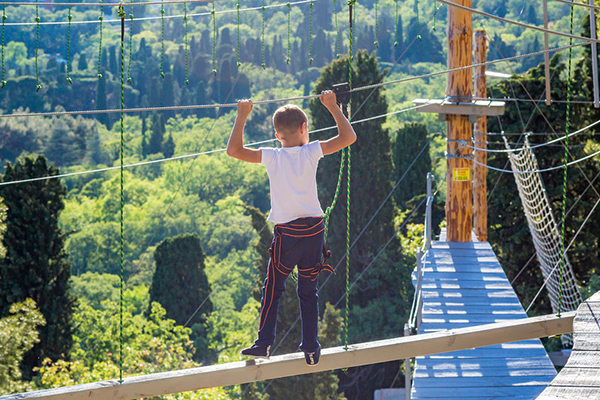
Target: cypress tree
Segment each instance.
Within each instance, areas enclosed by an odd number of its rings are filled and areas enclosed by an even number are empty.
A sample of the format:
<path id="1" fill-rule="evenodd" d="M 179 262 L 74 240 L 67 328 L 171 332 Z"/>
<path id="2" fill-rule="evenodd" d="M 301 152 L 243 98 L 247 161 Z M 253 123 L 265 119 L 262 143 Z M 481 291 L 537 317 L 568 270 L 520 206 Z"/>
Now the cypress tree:
<path id="1" fill-rule="evenodd" d="M 87 70 L 88 66 L 85 53 L 81 52 L 80 55 L 78 62 L 78 69 L 79 71 L 83 71 Z"/>
<path id="2" fill-rule="evenodd" d="M 107 105 L 106 79 L 108 79 L 106 76 L 101 79 L 97 79 L 96 104 L 96 110 L 103 110 L 108 108 Z M 108 114 L 101 114 L 96 114 L 96 119 L 101 123 L 109 128 L 110 122 Z"/>
<path id="3" fill-rule="evenodd" d="M 163 155 L 167 158 L 169 158 L 173 156 L 175 152 L 175 144 L 171 134 L 170 132 L 167 138 L 163 144 Z"/>
<path id="4" fill-rule="evenodd" d="M 40 341 L 25 356 L 22 363 L 23 377 L 28 380 L 33 374 L 33 368 L 41 365 L 44 358 L 69 360 L 72 343 L 72 317 L 75 300 L 70 293 L 69 282 L 71 274 L 71 268 L 64 246 L 64 236 L 59 227 L 59 216 L 64 207 L 63 197 L 66 193 L 66 189 L 57 178 L 0 187 L 0 195 L 8 208 L 6 222 L 7 228 L 3 243 L 6 248 L 6 257 L 0 261 L 0 318 L 7 316 L 11 305 L 30 298 L 35 301 L 47 324 L 39 327 Z M 7 163 L 2 179 L 4 182 L 48 176 L 58 175 L 58 169 L 48 165 L 43 155 L 36 158 L 18 159 L 14 165 Z"/>
<path id="5" fill-rule="evenodd" d="M 416 196 L 420 196 L 426 193 L 426 177 L 428 172 L 431 172 L 431 160 L 428 149 L 424 150 L 417 161 L 409 171 L 408 168 L 416 156 L 427 142 L 428 138 L 428 134 L 426 125 L 422 123 L 408 123 L 396 131 L 396 138 L 393 146 L 394 180 L 397 181 L 406 173 L 399 189 L 394 192 L 394 196 L 397 204 L 403 209 L 407 209 L 407 202 Z"/>
<path id="6" fill-rule="evenodd" d="M 161 153 L 163 150 L 163 142 L 165 130 L 165 126 L 164 119 L 162 114 L 154 113 L 152 116 L 152 127 L 150 136 L 148 144 L 148 154 L 152 154 Z"/>
<path id="7" fill-rule="evenodd" d="M 404 53 L 405 45 L 404 43 L 403 28 L 402 18 L 401 15 L 398 15 L 398 21 L 396 29 L 396 34 L 397 42 L 395 42 L 394 54 L 395 60 L 394 58 L 394 62 L 399 59 L 402 54 Z"/>
<path id="8" fill-rule="evenodd" d="M 120 69 L 117 65 L 116 48 L 116 46 L 111 46 L 109 49 L 109 69 L 112 74 L 116 76 L 119 73 Z"/>
<path id="9" fill-rule="evenodd" d="M 209 296 L 211 289 L 205 271 L 205 256 L 199 238 L 196 234 L 182 234 L 162 241 L 158 246 L 154 254 L 156 266 L 149 293 L 151 302 L 159 302 L 166 310 L 166 317 L 175 320 L 178 325 L 185 325 L 192 326 L 197 323 L 204 324 L 208 315 L 212 312 L 213 306 Z M 203 301 L 204 304 L 198 313 L 194 314 L 197 308 Z"/>

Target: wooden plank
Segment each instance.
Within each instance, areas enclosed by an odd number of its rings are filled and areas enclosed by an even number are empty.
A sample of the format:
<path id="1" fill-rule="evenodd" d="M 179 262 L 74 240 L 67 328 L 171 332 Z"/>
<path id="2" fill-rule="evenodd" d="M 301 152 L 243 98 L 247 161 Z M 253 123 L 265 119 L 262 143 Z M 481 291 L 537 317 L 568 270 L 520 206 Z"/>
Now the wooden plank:
<path id="1" fill-rule="evenodd" d="M 491 358 L 480 360 L 470 358 L 452 357 L 440 355 L 432 355 L 425 357 L 419 357 L 416 361 L 416 367 L 419 371 L 421 368 L 425 371 L 437 370 L 454 371 L 463 373 L 473 371 L 483 373 L 488 369 L 505 369 L 509 371 L 519 371 L 525 369 L 544 369 L 548 368 L 555 369 L 548 362 L 548 356 L 532 357 L 525 358 L 521 357 L 509 358 L 511 357 L 499 358 Z"/>
<path id="2" fill-rule="evenodd" d="M 447 257 L 457 258 L 458 257 L 493 257 L 496 262 L 498 261 L 494 252 L 491 248 L 479 249 L 439 249 L 433 246 L 427 253 L 426 258 L 428 259 L 442 257 L 442 258 Z"/>
<path id="3" fill-rule="evenodd" d="M 449 378 L 494 377 L 500 377 L 507 378 L 514 377 L 549 376 L 552 380 L 556 375 L 556 371 L 553 367 L 513 369 L 506 367 L 502 368 L 482 368 L 467 370 L 443 370 L 419 368 L 418 370 L 415 370 L 413 377 L 419 379 L 428 378 L 440 378 L 444 377 Z"/>
<path id="4" fill-rule="evenodd" d="M 434 315 L 440 314 L 444 315 L 463 314 L 473 315 L 482 314 L 504 315 L 507 314 L 516 314 L 523 318 L 527 316 L 524 311 L 518 304 L 489 304 L 485 305 L 483 304 L 474 306 L 460 305 L 453 305 L 425 304 L 424 302 L 423 309 L 423 314 Z"/>
<path id="5" fill-rule="evenodd" d="M 126 378 L 122 384 L 114 380 L 0 397 L 3 400 L 32 399 L 58 399 L 63 400 L 82 399 L 125 400 L 169 394 L 214 387 L 236 385 L 245 383 L 332 370 L 341 368 L 372 364 L 469 348 L 475 346 L 482 346 L 542 337 L 571 332 L 574 312 L 562 313 L 561 319 L 553 315 L 504 322 L 496 324 L 426 334 L 352 345 L 346 351 L 342 346 L 323 350 L 320 363 L 312 368 L 306 365 L 303 354 L 297 353 L 273 357 L 268 360 L 257 360 L 216 365 L 170 372 Z"/>
<path id="6" fill-rule="evenodd" d="M 565 368 L 589 367 L 596 368 L 598 367 L 598 363 L 600 359 L 600 351 L 589 351 L 580 350 L 571 352 L 569 359 Z"/>
<path id="7" fill-rule="evenodd" d="M 426 275 L 431 272 L 452 272 L 456 273 L 461 272 L 477 272 L 487 274 L 491 274 L 498 273 L 504 274 L 504 271 L 500 265 L 491 264 L 487 265 L 473 264 L 429 264 L 423 264 L 422 269 Z"/>
<path id="8" fill-rule="evenodd" d="M 473 272 L 455 272 L 425 271 L 423 278 L 423 282 L 432 281 L 442 281 L 446 282 L 451 281 L 461 282 L 466 281 L 474 281 L 497 282 L 495 281 L 510 283 L 503 272 L 487 273 L 482 273 L 481 271 Z"/>
<path id="9" fill-rule="evenodd" d="M 600 390 L 595 387 L 580 387 L 550 386 L 535 400 L 560 400 L 558 399 L 567 400 L 600 400 Z"/>
<path id="10" fill-rule="evenodd" d="M 487 393 L 489 394 L 493 393 L 493 397 L 500 397 L 511 398 L 514 396 L 529 396 L 533 399 L 540 394 L 546 387 L 545 383 L 537 386 L 533 385 L 513 386 L 499 386 L 483 388 L 420 388 L 414 391 L 418 394 L 415 398 L 434 398 L 438 399 L 445 398 L 455 398 L 462 399 L 475 397 L 480 398 Z"/>
<path id="11" fill-rule="evenodd" d="M 428 282 L 424 281 L 422 285 L 424 290 L 437 289 L 488 289 L 492 290 L 497 289 L 513 289 L 508 281 L 504 282 L 492 282 L 470 281 L 460 282 L 444 281 Z"/>
<path id="12" fill-rule="evenodd" d="M 491 249 L 491 245 L 487 242 L 459 242 L 437 241 L 432 241 L 432 248 L 437 250 L 438 249 L 454 249 L 452 250 L 459 249 Z"/>
<path id="13" fill-rule="evenodd" d="M 490 388 L 508 386 L 547 386 L 554 379 L 555 375 L 523 376 L 507 376 L 497 377 L 493 376 L 481 377 L 461 377 L 461 380 L 454 377 L 445 377 L 423 378 L 414 380 L 414 387 L 418 389 L 421 388 L 470 388 L 485 387 Z"/>
<path id="14" fill-rule="evenodd" d="M 443 353 L 453 357 L 473 358 L 477 358 L 481 359 L 494 358 L 517 357 L 521 356 L 526 357 L 541 357 L 546 354 L 545 349 L 524 349 L 526 350 L 516 349 L 490 348 L 476 348 L 470 349 L 452 351 L 445 353 Z"/>
<path id="15" fill-rule="evenodd" d="M 572 353 L 579 351 L 596 351 L 600 349 L 600 333 L 586 333 L 578 332 L 574 337 L 574 349 Z M 600 368 L 600 359 L 599 361 L 598 368 Z"/>
<path id="16" fill-rule="evenodd" d="M 565 367 L 555 379 L 550 386 L 576 386 L 597 387 L 600 392 L 600 369 L 596 367 L 588 368 L 584 368 L 580 367 L 576 368 L 571 368 Z"/>

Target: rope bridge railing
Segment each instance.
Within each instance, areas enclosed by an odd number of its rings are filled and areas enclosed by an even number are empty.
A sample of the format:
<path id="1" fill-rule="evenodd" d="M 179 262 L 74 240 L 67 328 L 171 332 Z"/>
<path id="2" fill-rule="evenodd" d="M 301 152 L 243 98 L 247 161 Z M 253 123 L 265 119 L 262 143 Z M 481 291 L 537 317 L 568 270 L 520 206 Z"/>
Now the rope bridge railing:
<path id="1" fill-rule="evenodd" d="M 555 266 L 561 262 L 561 243 L 560 236 L 540 173 L 513 173 L 536 251 L 543 277 L 547 282 L 546 286 L 550 300 L 553 312 L 558 312 L 560 307 L 565 311 L 576 310 L 578 305 L 582 302 L 582 297 L 579 291 L 573 269 L 565 253 L 562 271 L 555 275 Z M 529 146 L 529 142 L 526 137 L 523 149 L 517 152 L 509 152 L 509 158 L 513 171 L 534 171 L 539 169 L 536 157 Z M 572 344 L 572 338 L 566 335 L 562 337 L 563 345 Z"/>

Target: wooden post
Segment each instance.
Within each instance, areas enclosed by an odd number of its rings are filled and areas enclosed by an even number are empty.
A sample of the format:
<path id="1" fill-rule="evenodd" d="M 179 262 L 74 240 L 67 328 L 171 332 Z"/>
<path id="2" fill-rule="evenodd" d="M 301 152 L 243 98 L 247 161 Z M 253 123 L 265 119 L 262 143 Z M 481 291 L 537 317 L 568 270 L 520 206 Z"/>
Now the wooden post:
<path id="1" fill-rule="evenodd" d="M 468 156 L 473 152 L 467 147 L 460 147 L 458 141 L 463 140 L 471 145 L 472 126 L 467 115 L 447 114 L 447 130 L 448 134 L 447 155 L 447 199 L 446 204 L 447 240 L 455 242 L 471 242 L 473 204 L 471 175 L 472 175 L 471 161 L 461 158 L 454 158 L 458 156 Z M 470 12 L 456 7 L 448 7 L 448 26 L 447 30 L 448 44 L 448 68 L 452 69 L 472 65 L 472 17 Z M 458 71 L 450 72 L 447 79 L 446 96 L 447 100 L 453 102 L 472 102 L 472 70 L 468 68 Z M 473 0 L 452 0 L 453 3 L 471 8 Z"/>
<path id="2" fill-rule="evenodd" d="M 487 152 L 484 150 L 476 150 L 474 153 L 474 159 L 482 165 L 473 162 L 473 194 L 474 206 L 473 210 L 474 228 L 475 233 L 478 239 L 483 242 L 487 241 L 487 187 L 486 183 L 487 175 L 487 168 L 483 166 L 487 164 Z M 482 64 L 486 62 L 487 46 L 487 40 L 485 31 L 479 29 L 475 34 L 475 41 L 474 64 Z M 477 120 L 474 126 L 474 142 L 476 148 L 487 149 L 487 116 L 480 116 Z M 487 98 L 486 82 L 486 66 L 475 67 L 475 86 L 474 90 L 476 98 L 484 99 Z"/>

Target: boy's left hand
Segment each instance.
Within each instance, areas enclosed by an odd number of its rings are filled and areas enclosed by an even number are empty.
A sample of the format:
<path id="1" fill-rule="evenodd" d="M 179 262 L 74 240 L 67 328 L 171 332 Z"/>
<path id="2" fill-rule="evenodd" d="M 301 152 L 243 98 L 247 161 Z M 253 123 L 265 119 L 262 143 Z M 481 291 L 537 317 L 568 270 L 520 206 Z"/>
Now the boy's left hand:
<path id="1" fill-rule="evenodd" d="M 333 107 L 337 108 L 337 104 L 336 95 L 332 90 L 323 90 L 319 98 L 321 102 L 326 108 L 330 109 Z"/>

